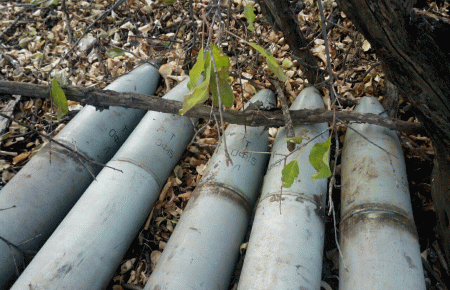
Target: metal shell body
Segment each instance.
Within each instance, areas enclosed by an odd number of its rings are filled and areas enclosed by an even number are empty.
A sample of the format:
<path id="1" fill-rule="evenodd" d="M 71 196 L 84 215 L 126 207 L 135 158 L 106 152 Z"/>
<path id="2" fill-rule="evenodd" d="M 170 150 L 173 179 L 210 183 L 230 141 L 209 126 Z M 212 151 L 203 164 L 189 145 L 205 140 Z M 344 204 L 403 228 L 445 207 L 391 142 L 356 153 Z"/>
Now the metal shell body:
<path id="1" fill-rule="evenodd" d="M 350 124 L 346 134 L 342 157 L 342 179 L 340 236 L 342 255 L 340 261 L 340 289 L 425 289 L 425 285 L 418 239 L 414 223 L 403 154 L 396 132 L 380 126 L 365 124 Z M 378 100 L 372 97 L 363 97 L 356 108 L 355 112 L 381 114 L 384 110 Z"/>
<path id="2" fill-rule="evenodd" d="M 126 251 L 150 212 L 160 193 L 162 187 L 190 141 L 194 133 L 193 122 L 186 117 L 156 112 L 148 112 L 123 145 L 107 165 L 112 168 L 104 168 L 61 223 L 11 289 L 23 289 L 31 285 L 37 289 L 103 289 L 108 283 Z M 166 94 L 165 98 L 181 101 L 189 91 L 186 80 Z"/>
<path id="3" fill-rule="evenodd" d="M 39 151 L 0 192 L 0 208 L 16 207 L 10 210 L 0 211 L 0 236 L 24 250 L 29 251 L 37 251 L 79 198 L 93 180 L 93 175 L 97 174 L 101 168 L 81 161 L 78 156 L 54 144 L 48 144 Z M 84 156 L 101 163 L 106 163 L 123 143 L 144 115 L 145 111 L 111 106 L 108 110 L 98 111 L 93 106 L 86 106 L 77 115 L 56 137 L 56 140 L 69 146 Z M 144 64 L 118 79 L 104 89 L 122 92 L 132 92 L 152 95 L 155 91 L 160 77 L 157 68 L 149 64 Z M 0 240 L 0 289 L 6 289 L 8 281 L 14 278 L 16 271 L 15 263 L 20 266 L 23 260 L 22 253 Z"/>
<path id="4" fill-rule="evenodd" d="M 252 151 L 264 152 L 268 150 L 268 134 L 266 129 L 262 127 L 249 127 L 230 125 L 225 132 L 226 140 L 232 163 L 227 166 L 223 144 L 219 146 L 210 161 L 198 186 L 195 190 L 154 271 L 145 287 L 146 290 L 191 289 L 227 289 L 239 252 L 239 248 L 245 235 L 252 207 L 257 197 L 268 158 L 268 154 L 257 154 Z M 266 104 L 275 102 L 273 93 L 267 90 L 261 90 L 250 102 L 261 101 Z"/>
<path id="5" fill-rule="evenodd" d="M 287 147 L 285 129 L 280 127 L 274 143 L 260 199 L 256 211 L 251 233 L 238 288 L 243 290 L 252 289 L 320 289 L 324 235 L 323 209 L 327 190 L 327 179 L 321 179 L 313 182 L 310 176 L 316 172 L 309 162 L 309 154 L 315 143 L 328 140 L 327 123 L 318 124 L 295 126 L 295 136 L 303 135 L 303 143 L 313 140 L 302 149 L 295 152 L 287 158 L 286 164 L 293 160 L 297 160 L 299 167 L 299 175 L 290 188 L 283 188 L 280 196 L 282 183 L 281 178 L 284 165 L 284 157 L 276 154 L 289 154 Z M 291 110 L 323 108 L 323 102 L 317 90 L 311 87 L 303 90 L 291 106 Z"/>

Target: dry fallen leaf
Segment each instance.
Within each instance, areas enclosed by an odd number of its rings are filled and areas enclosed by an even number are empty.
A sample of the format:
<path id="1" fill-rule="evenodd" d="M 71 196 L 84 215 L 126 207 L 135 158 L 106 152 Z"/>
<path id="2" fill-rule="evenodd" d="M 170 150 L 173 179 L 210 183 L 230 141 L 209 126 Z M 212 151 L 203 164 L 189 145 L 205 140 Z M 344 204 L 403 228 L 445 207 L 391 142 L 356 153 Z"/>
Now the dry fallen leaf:
<path id="1" fill-rule="evenodd" d="M 156 265 L 162 254 L 160 251 L 152 251 L 150 256 L 152 264 L 152 269 Z"/>
<path id="2" fill-rule="evenodd" d="M 133 266 L 136 260 L 136 258 L 131 258 L 133 259 L 128 260 L 123 264 L 122 264 L 121 268 L 121 272 L 119 273 L 123 274 L 129 271 Z"/>
<path id="3" fill-rule="evenodd" d="M 363 51 L 366 52 L 369 50 L 370 50 L 371 46 L 369 42 L 366 40 L 364 40 L 362 47 Z"/>
<path id="4" fill-rule="evenodd" d="M 3 170 L 2 175 L 2 181 L 3 183 L 7 183 L 10 180 L 15 176 L 15 173 L 11 172 L 7 170 Z"/>
<path id="5" fill-rule="evenodd" d="M 168 64 L 163 64 L 159 69 L 159 74 L 160 72 L 161 76 L 166 77 L 170 75 L 172 73 L 174 65 L 173 63 L 166 63 Z"/>
<path id="6" fill-rule="evenodd" d="M 319 42 L 315 41 L 316 45 L 311 50 L 312 54 L 318 57 L 326 64 L 327 62 L 327 60 L 325 52 L 325 46 Z"/>
<path id="7" fill-rule="evenodd" d="M 192 191 L 186 191 L 186 192 L 180 194 L 176 197 L 183 199 L 181 200 L 188 200 L 190 197 L 192 193 Z"/>
<path id="8" fill-rule="evenodd" d="M 18 155 L 13 158 L 13 163 L 14 165 L 26 159 L 31 153 L 32 152 L 25 152 L 27 153 L 23 153 Z"/>

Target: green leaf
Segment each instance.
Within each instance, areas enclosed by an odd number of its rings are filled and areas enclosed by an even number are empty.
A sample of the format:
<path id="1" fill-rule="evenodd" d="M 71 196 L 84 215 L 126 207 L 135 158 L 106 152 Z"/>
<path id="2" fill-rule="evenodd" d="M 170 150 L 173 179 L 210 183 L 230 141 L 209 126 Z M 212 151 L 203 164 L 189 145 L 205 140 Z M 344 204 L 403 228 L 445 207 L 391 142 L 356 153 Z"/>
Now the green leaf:
<path id="1" fill-rule="evenodd" d="M 106 52 L 106 56 L 107 56 L 111 58 L 113 58 L 124 55 L 124 51 L 119 48 L 109 48 Z"/>
<path id="2" fill-rule="evenodd" d="M 19 41 L 19 46 L 22 48 L 26 48 L 30 42 L 31 42 L 35 39 L 31 37 L 24 37 L 26 38 L 21 38 Z"/>
<path id="3" fill-rule="evenodd" d="M 38 61 L 43 57 L 43 54 L 41 53 L 37 53 L 33 55 L 32 58 L 33 60 Z"/>
<path id="4" fill-rule="evenodd" d="M 265 51 L 262 47 L 258 45 L 253 43 L 248 44 L 259 52 L 265 57 L 270 71 L 276 75 L 279 80 L 284 82 L 288 79 L 287 78 L 284 73 L 283 70 L 278 64 L 275 58 L 269 53 Z"/>
<path id="5" fill-rule="evenodd" d="M 299 169 L 298 164 L 296 160 L 294 160 L 290 162 L 282 169 L 282 175 L 281 179 L 283 183 L 282 187 L 286 188 L 290 188 L 294 182 L 295 178 L 297 178 L 299 174 Z"/>
<path id="6" fill-rule="evenodd" d="M 182 115 L 183 115 L 189 110 L 197 104 L 205 102 L 208 98 L 209 94 L 209 90 L 211 75 L 211 63 L 209 63 L 209 65 L 206 70 L 205 80 L 190 93 L 184 97 L 183 106 L 183 108 L 178 112 Z"/>
<path id="7" fill-rule="evenodd" d="M 57 6 L 58 4 L 58 0 L 47 0 L 49 1 L 44 1 L 42 6 L 45 8 L 47 8 L 53 5 Z"/>
<path id="8" fill-rule="evenodd" d="M 162 222 L 166 220 L 164 217 L 158 217 L 155 219 L 157 226 L 158 228 Z"/>
<path id="9" fill-rule="evenodd" d="M 220 95 L 222 99 L 222 105 L 223 105 L 229 108 L 233 105 L 234 101 L 234 94 L 232 89 L 229 83 L 228 82 L 228 78 L 229 76 L 227 72 L 222 70 L 218 72 L 219 84 Z M 214 103 L 217 105 L 219 104 L 218 99 L 219 96 L 217 91 L 217 87 L 215 74 L 212 74 L 211 78 L 211 82 L 210 85 Z"/>
<path id="10" fill-rule="evenodd" d="M 201 75 L 205 68 L 204 67 L 205 61 L 204 56 L 204 52 L 203 47 L 202 47 L 197 56 L 197 58 L 196 62 L 190 71 L 189 74 L 190 79 L 187 85 L 190 91 L 191 91 L 195 88 L 197 83 L 200 78 Z"/>
<path id="11" fill-rule="evenodd" d="M 222 52 L 216 45 L 212 43 L 211 45 L 212 51 L 216 65 L 217 70 L 219 70 L 223 68 L 227 71 L 230 64 L 229 63 L 229 57 Z"/>
<path id="12" fill-rule="evenodd" d="M 286 59 L 283 59 L 282 63 L 282 67 L 286 69 L 288 69 L 292 67 L 293 65 L 292 61 L 288 60 L 290 59 L 284 58 Z"/>
<path id="13" fill-rule="evenodd" d="M 58 107 L 57 116 L 58 120 L 59 119 L 65 114 L 69 111 L 68 110 L 67 100 L 64 92 L 60 86 L 57 80 L 54 78 L 52 82 L 52 96 L 54 104 Z"/>
<path id="14" fill-rule="evenodd" d="M 32 36 L 36 36 L 37 34 L 36 29 L 33 27 L 29 27 L 27 33 Z"/>
<path id="15" fill-rule="evenodd" d="M 300 135 L 296 136 L 295 136 L 291 138 L 285 138 L 286 141 L 291 142 L 298 144 L 301 144 L 302 142 L 302 136 Z"/>
<path id="16" fill-rule="evenodd" d="M 329 166 L 329 153 L 331 141 L 331 137 L 324 142 L 316 143 L 313 147 L 310 153 L 309 158 L 310 164 L 315 168 L 317 172 L 311 176 L 313 181 L 318 179 L 327 178 L 332 175 Z"/>
<path id="17" fill-rule="evenodd" d="M 164 0 L 165 4 L 168 5 L 172 5 L 176 3 L 178 1 L 176 0 Z"/>
<path id="18" fill-rule="evenodd" d="M 255 14 L 254 13 L 255 8 L 252 5 L 248 4 L 244 7 L 244 16 L 246 17 L 248 24 L 249 24 L 248 29 L 253 32 L 254 31 L 254 27 L 253 24 L 256 18 Z"/>

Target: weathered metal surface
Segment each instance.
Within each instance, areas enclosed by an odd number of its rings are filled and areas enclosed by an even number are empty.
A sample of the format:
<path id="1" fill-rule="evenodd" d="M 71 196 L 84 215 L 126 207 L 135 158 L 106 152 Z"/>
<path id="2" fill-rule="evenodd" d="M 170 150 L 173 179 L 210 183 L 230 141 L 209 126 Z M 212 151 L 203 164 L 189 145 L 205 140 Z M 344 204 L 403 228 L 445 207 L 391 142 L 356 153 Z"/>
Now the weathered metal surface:
<path id="1" fill-rule="evenodd" d="M 0 192 L 0 208 L 16 207 L 0 212 L 0 236 L 24 250 L 29 251 L 37 251 L 75 203 L 99 171 L 101 167 L 84 163 L 80 158 L 53 144 L 48 144 L 22 168 L 19 172 Z M 122 144 L 145 113 L 145 111 L 115 107 L 100 112 L 91 106 L 86 106 L 54 139 L 72 148 L 82 155 L 101 163 L 106 163 Z M 104 89 L 122 92 L 132 92 L 153 95 L 160 77 L 157 69 L 148 63 L 137 68 L 128 74 L 121 77 Z M 14 278 L 16 271 L 16 264 L 22 270 L 23 257 L 18 251 L 14 251 L 4 242 L 0 240 L 0 289 L 7 289 L 9 281 Z"/>
<path id="2" fill-rule="evenodd" d="M 283 188 L 281 193 L 281 172 L 284 166 L 284 157 L 276 154 L 289 154 L 285 141 L 286 135 L 284 128 L 280 128 L 273 146 L 272 154 L 264 181 L 261 197 L 257 207 L 252 229 L 238 288 L 243 290 L 252 289 L 320 289 L 324 235 L 323 211 L 327 189 L 327 179 L 312 181 L 311 176 L 316 170 L 309 164 L 309 154 L 315 143 L 327 141 L 328 132 L 321 135 L 300 150 L 295 152 L 287 158 L 286 164 L 293 160 L 298 160 L 300 174 L 290 188 Z M 323 102 L 317 90 L 312 87 L 303 90 L 291 106 L 292 110 L 323 108 Z M 310 125 L 295 126 L 295 136 L 302 135 L 304 143 L 320 134 L 329 127 L 326 123 Z"/>
<path id="3" fill-rule="evenodd" d="M 340 289 L 425 289 L 425 285 L 417 233 L 414 223 L 404 160 L 401 145 L 395 132 L 379 126 L 364 124 L 350 124 L 347 130 L 342 157 L 342 178 L 340 238 L 342 255 L 340 261 Z M 380 114 L 385 110 L 374 97 L 363 97 L 355 112 Z"/>
<path id="4" fill-rule="evenodd" d="M 25 289 L 30 285 L 35 289 L 103 289 L 108 283 L 126 251 L 139 230 L 157 199 L 162 187 L 194 134 L 193 121 L 181 116 L 154 112 L 148 112 L 123 145 L 107 165 L 116 169 L 104 168 L 61 223 L 11 289 Z M 181 101 L 184 95 L 189 92 L 186 80 L 166 94 L 165 98 Z"/>
<path id="5" fill-rule="evenodd" d="M 268 154 L 255 154 L 254 152 L 266 152 L 268 148 L 268 134 L 266 129 L 262 127 L 253 128 L 233 125 L 229 125 L 225 133 L 229 153 L 233 164 L 227 165 L 222 143 L 217 149 L 204 173 L 199 185 L 194 192 L 154 271 L 145 287 L 146 290 L 191 289 L 227 289 L 239 252 L 239 248 L 247 229 L 250 211 L 257 197 L 262 181 L 263 174 L 268 158 Z M 274 102 L 274 94 L 266 89 L 258 93 L 251 101 L 262 101 L 265 106 Z"/>

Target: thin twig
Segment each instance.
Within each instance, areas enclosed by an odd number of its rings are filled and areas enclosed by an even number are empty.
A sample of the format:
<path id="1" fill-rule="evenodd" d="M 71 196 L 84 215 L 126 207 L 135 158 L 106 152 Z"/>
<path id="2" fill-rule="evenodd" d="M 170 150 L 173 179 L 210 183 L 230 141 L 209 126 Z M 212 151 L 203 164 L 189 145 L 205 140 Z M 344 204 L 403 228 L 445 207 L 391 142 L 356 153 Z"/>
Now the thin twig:
<path id="1" fill-rule="evenodd" d="M 214 67 L 216 82 L 217 90 L 218 94 L 219 110 L 219 114 L 222 132 L 224 131 L 224 123 L 222 111 L 222 98 L 220 89 L 219 84 L 219 78 L 218 76 L 216 63 L 213 54 L 211 50 L 210 52 L 211 60 Z M 232 160 L 227 149 L 226 139 L 225 134 L 222 133 L 222 138 L 223 143 L 224 147 L 224 152 L 226 159 L 226 164 L 228 167 L 231 163 L 232 166 L 233 164 Z"/>
<path id="2" fill-rule="evenodd" d="M 30 251 L 21 249 L 20 247 L 9 241 L 1 236 L 0 235 L 0 240 L 7 244 L 8 246 L 12 247 L 18 251 L 23 254 L 24 253 L 35 253 L 35 251 Z"/>
<path id="3" fill-rule="evenodd" d="M 12 23 L 5 29 L 0 33 L 0 39 L 3 38 L 4 35 L 10 30 L 23 18 L 24 14 L 20 14 L 14 22 Z"/>
<path id="4" fill-rule="evenodd" d="M 293 138 L 295 135 L 295 133 L 292 119 L 289 112 L 289 108 L 285 97 L 283 91 L 277 81 L 273 80 L 270 80 L 271 82 L 275 87 L 278 94 L 278 96 L 280 100 L 284 119 L 285 123 L 286 137 L 289 138 Z M 294 142 L 287 141 L 287 148 L 290 152 L 294 151 L 296 146 Z"/>
<path id="5" fill-rule="evenodd" d="M 186 148 L 188 148 L 193 144 L 195 143 L 195 138 L 201 133 L 206 130 L 208 125 L 210 125 L 210 124 L 212 121 L 210 118 L 207 123 L 203 125 L 200 129 L 196 130 L 195 127 L 196 126 L 193 126 L 195 131 L 195 133 L 190 142 Z"/>
<path id="6" fill-rule="evenodd" d="M 66 24 L 66 28 L 68 35 L 69 39 L 69 43 L 72 44 L 74 42 L 72 33 L 70 25 L 70 20 L 69 16 L 67 12 L 66 4 L 66 0 L 62 0 L 61 4 L 61 8 L 63 12 L 64 18 L 64 20 Z"/>
<path id="7" fill-rule="evenodd" d="M 322 0 L 318 0 L 318 4 L 321 18 L 322 28 L 322 37 L 324 41 L 325 51 L 327 59 L 327 67 L 329 76 L 330 96 L 332 105 L 333 104 L 335 104 L 336 98 L 333 87 L 334 83 L 333 74 L 331 64 L 331 60 L 328 42 L 328 40 L 326 28 L 326 21 L 324 13 L 323 5 L 322 4 Z"/>
<path id="8" fill-rule="evenodd" d="M 12 206 L 7 208 L 0 209 L 0 211 L 2 211 L 14 208 L 17 206 L 15 205 Z"/>
<path id="9" fill-rule="evenodd" d="M 347 125 L 347 128 L 351 129 L 353 131 L 358 135 L 360 136 L 368 142 L 378 148 L 385 152 L 388 156 L 392 156 L 398 159 L 399 157 L 396 156 L 390 152 L 373 142 L 359 132 L 355 129 L 353 128 L 349 125 Z"/>

